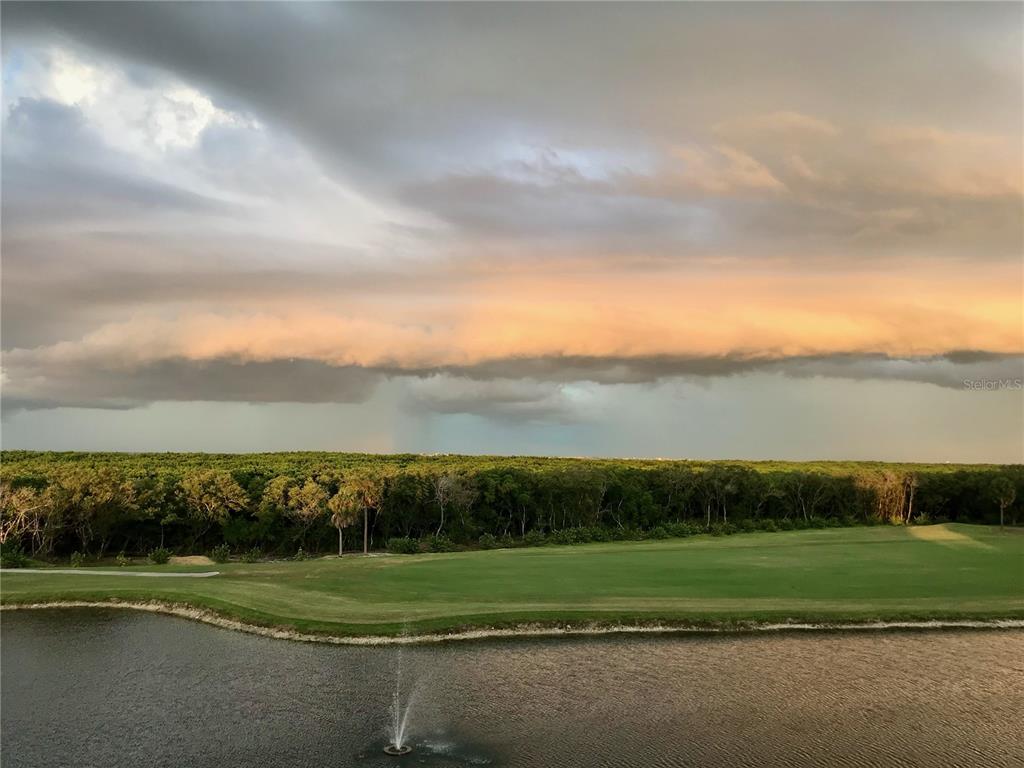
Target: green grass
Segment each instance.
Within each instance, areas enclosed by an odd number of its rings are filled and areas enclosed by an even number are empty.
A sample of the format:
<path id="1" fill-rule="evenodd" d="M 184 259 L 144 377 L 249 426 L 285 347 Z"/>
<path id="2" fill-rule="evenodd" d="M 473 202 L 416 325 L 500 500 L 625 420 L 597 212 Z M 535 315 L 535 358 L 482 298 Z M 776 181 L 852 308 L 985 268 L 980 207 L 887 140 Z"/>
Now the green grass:
<path id="1" fill-rule="evenodd" d="M 720 624 L 787 619 L 836 622 L 881 619 L 1024 618 L 1024 531 L 964 525 L 914 527 L 881 527 L 745 534 L 733 536 L 408 556 L 326 558 L 299 562 L 235 563 L 206 567 L 138 567 L 124 570 L 198 571 L 216 569 L 223 575 L 206 579 L 133 579 L 83 574 L 3 574 L 0 602 L 7 604 L 64 600 L 158 600 L 204 608 L 251 623 L 339 635 L 392 634 L 540 622 L 664 622 Z"/>

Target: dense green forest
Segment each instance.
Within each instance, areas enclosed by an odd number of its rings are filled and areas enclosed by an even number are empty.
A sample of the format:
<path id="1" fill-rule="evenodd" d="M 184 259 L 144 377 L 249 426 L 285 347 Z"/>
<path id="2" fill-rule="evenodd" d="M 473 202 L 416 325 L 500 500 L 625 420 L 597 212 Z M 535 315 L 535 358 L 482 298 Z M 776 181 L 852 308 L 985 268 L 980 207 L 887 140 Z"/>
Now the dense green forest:
<path id="1" fill-rule="evenodd" d="M 184 553 L 225 552 L 286 555 L 388 546 L 392 551 L 441 550 L 462 546 L 501 546 L 686 535 L 690 533 L 884 523 L 903 524 L 946 521 L 1017 524 L 1024 497 L 1023 466 L 894 464 L 858 462 L 704 462 L 648 460 L 344 454 L 324 453 L 220 454 L 49 453 L 6 451 L 0 454 L 0 545 L 39 557 L 102 556 L 118 552 L 137 554 L 160 548 Z"/>

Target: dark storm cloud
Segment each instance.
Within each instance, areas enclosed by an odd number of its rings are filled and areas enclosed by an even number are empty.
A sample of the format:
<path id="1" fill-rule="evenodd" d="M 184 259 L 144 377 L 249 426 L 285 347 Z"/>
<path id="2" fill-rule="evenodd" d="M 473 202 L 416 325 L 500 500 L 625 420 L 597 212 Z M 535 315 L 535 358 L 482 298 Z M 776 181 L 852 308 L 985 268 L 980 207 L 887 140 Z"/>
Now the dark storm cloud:
<path id="1" fill-rule="evenodd" d="M 744 359 L 737 356 L 705 357 L 600 358 L 564 357 L 501 360 L 479 365 L 439 369 L 371 368 L 332 365 L 312 360 L 245 361 L 236 359 L 190 360 L 173 358 L 131 365 L 95 359 L 73 362 L 49 359 L 22 350 L 6 356 L 4 371 L 18 385 L 8 388 L 2 403 L 5 410 L 74 407 L 121 409 L 139 407 L 157 401 L 233 401 L 263 403 L 348 403 L 365 401 L 384 377 L 406 382 L 408 405 L 420 411 L 445 414 L 466 413 L 499 420 L 572 421 L 587 417 L 589 406 L 576 400 L 563 388 L 570 383 L 617 384 L 651 384 L 675 378 L 697 382 L 756 373 L 769 373 L 794 378 L 827 378 L 916 382 L 956 389 L 968 388 L 966 382 L 1008 382 L 1024 380 L 1024 356 L 960 352 L 923 358 L 892 358 L 880 355 L 832 355 L 779 358 Z"/>
<path id="2" fill-rule="evenodd" d="M 937 180 L 934 157 L 910 163 L 923 144 L 963 133 L 1020 135 L 1020 62 L 997 65 L 984 55 L 1022 15 L 1017 6 L 762 4 L 595 5 L 586 11 L 564 4 L 231 4 L 7 3 L 2 12 L 8 43 L 65 37 L 122 59 L 129 75 L 144 81 L 154 67 L 205 87 L 220 105 L 253 113 L 312 147 L 333 172 L 383 196 L 415 206 L 456 227 L 454 235 L 589 245 L 604 240 L 623 248 L 660 248 L 684 256 L 695 248 L 728 250 L 751 259 L 764 252 L 786 252 L 808 260 L 838 253 L 906 253 L 1005 258 L 1021 251 L 1020 180 L 985 178 L 991 168 L 958 169 Z M 495 164 L 514 162 L 525 148 L 544 152 L 556 147 L 585 154 L 543 182 L 507 178 Z M 864 114 L 926 126 L 894 140 L 871 142 Z M 622 155 L 614 167 L 590 169 L 595 151 Z M 751 190 L 750 162 L 773 181 Z M 209 151 L 228 157 L 232 142 L 213 142 L 210 128 Z M 950 104 L 957 104 L 953 133 L 933 130 L 950 121 Z"/>
<path id="3" fill-rule="evenodd" d="M 257 362 L 222 360 L 202 361 L 170 359 L 130 368 L 98 365 L 14 365 L 19 379 L 32 381 L 31 389 L 5 395 L 2 402 L 4 410 L 74 407 L 120 409 L 140 407 L 155 401 L 234 401 L 240 402 L 335 403 L 362 402 L 370 396 L 382 377 L 378 373 L 357 367 L 336 367 L 308 360 Z"/>
<path id="4" fill-rule="evenodd" d="M 626 3 L 589 6 L 584 14 L 573 4 L 234 4 L 4 3 L 5 37 L 62 34 L 128 59 L 171 70 L 209 88 L 225 106 L 242 105 L 286 126 L 340 162 L 386 177 L 428 170 L 438 160 L 464 159 L 485 147 L 541 129 L 547 138 L 570 133 L 580 145 L 613 143 L 641 132 L 649 139 L 671 143 L 709 132 L 703 121 L 813 104 L 841 114 L 862 111 L 868 103 L 880 113 L 906 111 L 917 121 L 947 114 L 951 101 L 964 113 L 1019 121 L 1019 69 L 998 69 L 979 56 L 991 36 L 1021 20 L 1021 8 L 1010 5 L 863 5 L 667 4 L 638 8 Z M 980 31 L 976 37 L 963 35 L 966 26 Z"/>
<path id="5" fill-rule="evenodd" d="M 964 27 L 1011 27 L 1023 17 L 1020 7 L 950 3 L 942 7 L 864 4 L 856 6 L 667 5 L 638 10 L 627 3 L 597 5 L 584 12 L 570 4 L 378 4 L 154 3 L 4 3 L 5 34 L 59 31 L 135 59 L 190 73 L 205 84 L 228 83 L 247 95 L 268 94 L 266 102 L 316 106 L 317 95 L 352 91 L 371 96 L 370 105 L 383 103 L 401 91 L 415 103 L 436 101 L 438 94 L 499 103 L 526 98 L 555 107 L 585 108 L 585 118 L 600 113 L 613 123 L 636 121 L 637 115 L 613 114 L 593 96 L 609 94 L 662 111 L 675 83 L 690 92 L 703 82 L 721 104 L 743 91 L 750 107 L 759 96 L 748 94 L 741 77 L 770 66 L 773 76 L 761 98 L 770 100 L 779 89 L 833 90 L 845 99 L 866 96 L 851 86 L 877 85 L 877 94 L 895 104 L 905 103 L 910 84 L 925 108 L 947 109 L 950 96 L 967 98 L 966 108 L 987 96 L 976 89 L 986 75 L 985 90 L 1012 89 L 1015 84 L 983 58 L 962 62 L 952 55 L 979 41 L 964 37 Z M 321 103 L 319 109 L 291 115 L 294 120 L 315 123 L 344 114 L 346 104 Z M 334 83 L 310 83 L 305 78 L 319 68 L 338 73 Z M 416 72 L 418 89 L 400 86 L 409 72 Z M 497 74 L 521 74 L 496 87 Z M 676 108 L 679 120 L 695 106 L 688 103 Z M 864 56 L 865 39 L 872 43 L 872 56 Z M 890 66 L 895 57 L 904 65 L 897 73 Z M 812 68 L 821 78 L 806 77 Z"/>
<path id="6" fill-rule="evenodd" d="M 496 420 L 577 421 L 593 416 L 589 403 L 574 400 L 562 386 L 579 381 L 600 384 L 651 384 L 674 379 L 709 383 L 716 378 L 765 373 L 800 379 L 840 379 L 858 381 L 895 381 L 923 383 L 954 390 L 971 389 L 978 382 L 988 382 L 992 391 L 1001 385 L 1019 388 L 1024 378 L 1024 355 L 997 355 L 965 351 L 939 356 L 911 358 L 893 358 L 882 355 L 831 355 L 751 360 L 733 356 L 696 358 L 665 357 L 641 359 L 579 358 L 556 358 L 508 360 L 421 376 L 411 388 L 411 404 L 418 409 L 442 413 L 468 413 Z"/>
<path id="7" fill-rule="evenodd" d="M 604 384 L 627 383 L 651 383 L 664 379 L 680 377 L 698 379 L 734 376 L 757 372 L 776 373 L 791 377 L 805 378 L 818 377 L 858 380 L 893 380 L 926 383 L 944 387 L 962 388 L 965 379 L 1017 379 L 1024 376 L 1024 355 L 970 352 L 966 351 L 934 356 L 901 358 L 875 354 L 839 354 L 807 356 L 753 358 L 736 355 L 714 356 L 664 356 L 633 358 L 617 358 L 557 357 L 502 360 L 470 367 L 447 369 L 452 373 L 474 379 L 510 379 L 523 377 L 554 382 L 587 381 Z"/>

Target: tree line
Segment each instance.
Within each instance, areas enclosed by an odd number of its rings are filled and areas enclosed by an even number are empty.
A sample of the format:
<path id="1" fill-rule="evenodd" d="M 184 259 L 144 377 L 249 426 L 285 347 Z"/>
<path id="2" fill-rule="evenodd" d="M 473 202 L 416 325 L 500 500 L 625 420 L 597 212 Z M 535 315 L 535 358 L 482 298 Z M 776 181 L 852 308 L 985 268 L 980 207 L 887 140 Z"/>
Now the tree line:
<path id="1" fill-rule="evenodd" d="M 1024 495 L 1024 470 L 1021 466 L 846 463 L 711 462 L 298 453 L 241 455 L 40 453 L 3 451 L 0 469 L 0 545 L 44 558 L 76 553 L 99 557 L 116 552 L 144 553 L 157 548 L 197 554 L 219 547 L 281 555 L 377 549 L 398 541 L 403 551 L 519 542 L 591 540 L 595 538 L 624 538 L 682 530 L 730 531 L 760 527 L 950 521 L 1017 524 Z"/>

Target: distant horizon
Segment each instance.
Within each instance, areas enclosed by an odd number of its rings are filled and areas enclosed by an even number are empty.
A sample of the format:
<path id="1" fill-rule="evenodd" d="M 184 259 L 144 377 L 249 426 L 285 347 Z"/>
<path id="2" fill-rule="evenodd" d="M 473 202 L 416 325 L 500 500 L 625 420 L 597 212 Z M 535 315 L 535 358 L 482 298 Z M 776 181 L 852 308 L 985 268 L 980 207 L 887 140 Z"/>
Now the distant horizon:
<path id="1" fill-rule="evenodd" d="M 533 459 L 559 459 L 585 461 L 724 463 L 765 464 L 880 464 L 934 466 L 939 465 L 982 467 L 980 466 L 1018 466 L 1024 462 L 973 462 L 906 460 L 892 461 L 876 459 L 822 459 L 818 458 L 794 459 L 732 457 L 705 458 L 656 456 L 527 454 L 399 451 L 386 453 L 370 451 L 356 451 L 317 449 L 298 450 L 238 451 L 135 450 L 30 449 L 0 447 L 0 452 L 79 454 L 148 455 L 267 456 L 273 455 L 315 454 L 386 457 L 410 456 L 419 458 L 446 457 L 458 458 Z"/>

